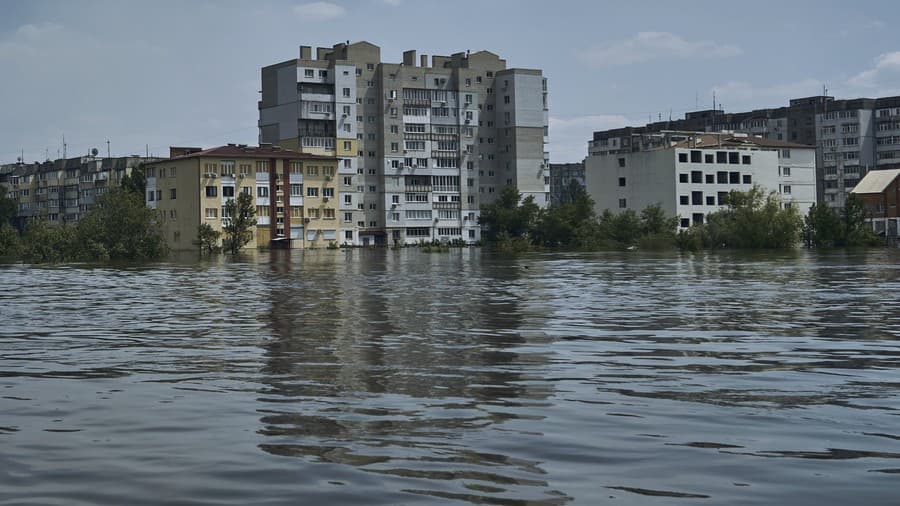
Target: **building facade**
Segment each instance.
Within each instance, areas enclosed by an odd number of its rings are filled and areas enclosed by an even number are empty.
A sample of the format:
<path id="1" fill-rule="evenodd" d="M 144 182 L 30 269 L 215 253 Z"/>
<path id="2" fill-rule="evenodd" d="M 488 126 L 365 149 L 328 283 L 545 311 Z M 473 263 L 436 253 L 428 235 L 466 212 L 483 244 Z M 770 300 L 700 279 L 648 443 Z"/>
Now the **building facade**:
<path id="1" fill-rule="evenodd" d="M 543 206 L 549 202 L 549 154 L 544 150 L 548 139 L 547 82 L 539 70 L 507 68 L 506 61 L 487 51 L 457 53 L 450 56 L 418 56 L 415 50 L 404 52 L 402 63 L 382 63 L 379 47 L 367 42 L 337 44 L 330 48 L 300 46 L 300 58 L 262 68 L 262 98 L 258 104 L 260 140 L 309 153 L 337 156 L 339 162 L 341 226 L 353 234 L 352 245 L 414 243 L 423 240 L 463 240 L 471 243 L 480 239 L 479 206 L 492 201 L 504 186 L 511 185 Z"/>
<path id="2" fill-rule="evenodd" d="M 850 192 L 859 197 L 866 212 L 867 217 L 875 232 L 886 237 L 890 243 L 896 243 L 900 226 L 900 176 L 900 169 L 885 169 L 868 172 L 862 179 Z"/>
<path id="3" fill-rule="evenodd" d="M 681 228 L 704 223 L 708 214 L 725 208 L 727 194 L 733 190 L 746 191 L 757 185 L 768 191 L 778 192 L 785 206 L 796 206 L 801 214 L 806 214 L 815 200 L 815 149 L 810 146 L 738 134 L 695 134 L 688 132 L 664 134 L 657 146 L 635 151 L 627 151 L 588 156 L 585 163 L 585 176 L 588 194 L 594 199 L 597 214 L 607 209 L 615 213 L 630 209 L 638 213 L 649 205 L 659 205 L 668 216 L 679 216 Z"/>
<path id="4" fill-rule="evenodd" d="M 138 166 L 159 159 L 135 156 L 101 158 L 95 156 L 84 156 L 43 162 L 8 164 L 0 167 L 0 185 L 6 188 L 8 197 L 17 202 L 17 213 L 14 223 L 21 229 L 29 218 L 45 219 L 50 224 L 75 223 L 94 206 L 96 198 L 116 186 Z"/>
<path id="5" fill-rule="evenodd" d="M 584 188 L 585 186 L 585 170 L 583 161 L 578 163 L 562 163 L 558 164 L 554 163 L 550 163 L 550 201 L 551 205 L 557 205 L 566 201 L 566 191 L 573 182 Z"/>
<path id="6" fill-rule="evenodd" d="M 651 146 L 662 132 L 675 131 L 714 132 L 727 131 L 743 133 L 778 141 L 787 141 L 816 147 L 817 201 L 834 208 L 843 208 L 850 191 L 869 170 L 900 167 L 900 97 L 868 98 L 837 100 L 830 96 L 823 95 L 792 99 L 787 107 L 754 110 L 749 112 L 731 113 L 716 109 L 688 112 L 683 119 L 650 123 L 641 127 L 629 127 L 595 132 L 588 146 L 589 154 L 605 154 L 640 150 Z"/>
<path id="7" fill-rule="evenodd" d="M 218 232 L 230 217 L 226 215 L 225 203 L 243 193 L 250 195 L 256 208 L 257 221 L 250 247 L 314 248 L 349 243 L 341 232 L 338 204 L 341 197 L 337 176 L 338 160 L 332 156 L 306 154 L 283 149 L 279 146 L 251 146 L 231 144 L 210 149 L 188 148 L 171 148 L 170 158 L 146 165 L 146 205 L 160 212 L 167 241 L 172 250 L 197 250 L 199 226 L 205 222 Z"/>

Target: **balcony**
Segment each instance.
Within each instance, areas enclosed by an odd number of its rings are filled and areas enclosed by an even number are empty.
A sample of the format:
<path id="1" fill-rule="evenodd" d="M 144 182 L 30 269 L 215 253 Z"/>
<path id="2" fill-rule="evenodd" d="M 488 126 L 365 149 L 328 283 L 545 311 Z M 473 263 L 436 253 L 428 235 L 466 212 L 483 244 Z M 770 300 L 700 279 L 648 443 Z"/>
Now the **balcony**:
<path id="1" fill-rule="evenodd" d="M 300 144 L 301 148 L 315 148 L 332 150 L 335 149 L 335 138 L 331 137 L 300 137 Z"/>

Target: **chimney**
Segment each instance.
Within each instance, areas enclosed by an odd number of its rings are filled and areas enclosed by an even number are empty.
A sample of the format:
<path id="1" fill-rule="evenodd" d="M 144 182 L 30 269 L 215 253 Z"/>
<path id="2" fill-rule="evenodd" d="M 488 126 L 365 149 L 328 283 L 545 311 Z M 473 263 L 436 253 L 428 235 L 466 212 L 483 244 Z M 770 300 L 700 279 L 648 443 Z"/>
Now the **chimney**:
<path id="1" fill-rule="evenodd" d="M 403 65 L 410 67 L 416 67 L 416 50 L 407 50 L 409 51 L 404 51 L 403 56 Z"/>
<path id="2" fill-rule="evenodd" d="M 311 46 L 302 46 L 301 44 L 300 49 L 300 59 L 305 60 L 311 60 L 312 58 L 312 50 Z"/>
<path id="3" fill-rule="evenodd" d="M 424 68 L 428 68 L 428 56 L 424 54 L 420 56 L 420 66 Z"/>

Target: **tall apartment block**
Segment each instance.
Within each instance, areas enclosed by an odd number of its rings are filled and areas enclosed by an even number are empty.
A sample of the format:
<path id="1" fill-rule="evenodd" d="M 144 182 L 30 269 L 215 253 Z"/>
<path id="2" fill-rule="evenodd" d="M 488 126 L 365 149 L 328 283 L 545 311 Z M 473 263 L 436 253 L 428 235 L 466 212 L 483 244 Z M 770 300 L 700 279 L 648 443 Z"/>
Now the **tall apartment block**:
<path id="1" fill-rule="evenodd" d="M 506 61 L 488 51 L 462 52 L 447 56 L 418 56 L 414 50 L 404 52 L 402 63 L 383 63 L 379 47 L 367 42 L 339 43 L 330 48 L 300 47 L 300 58 L 262 68 L 262 95 L 259 106 L 259 141 L 306 153 L 337 156 L 341 199 L 339 206 L 343 244 L 355 245 L 413 243 L 423 240 L 463 240 L 471 243 L 480 239 L 479 207 L 494 200 L 504 186 L 515 186 L 524 197 L 533 196 L 542 207 L 549 202 L 549 177 L 547 83 L 540 70 L 506 68 Z"/>
<path id="2" fill-rule="evenodd" d="M 815 96 L 790 100 L 787 107 L 730 113 L 714 109 L 686 113 L 684 119 L 651 123 L 641 127 L 631 127 L 595 132 L 588 148 L 589 155 L 637 151 L 653 144 L 661 132 L 684 130 L 698 132 L 740 132 L 778 141 L 786 141 L 816 147 L 816 172 L 817 202 L 842 209 L 851 190 L 869 170 L 900 167 L 900 97 L 868 98 L 837 100 L 829 96 Z"/>

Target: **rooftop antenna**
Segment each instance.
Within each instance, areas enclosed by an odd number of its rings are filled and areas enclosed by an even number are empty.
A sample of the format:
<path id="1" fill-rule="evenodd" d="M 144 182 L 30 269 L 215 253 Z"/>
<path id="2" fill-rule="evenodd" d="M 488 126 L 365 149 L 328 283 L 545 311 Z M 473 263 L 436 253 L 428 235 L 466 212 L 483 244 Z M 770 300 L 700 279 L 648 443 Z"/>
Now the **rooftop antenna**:
<path id="1" fill-rule="evenodd" d="M 64 160 L 67 156 L 67 145 L 66 143 L 64 133 L 62 138 L 63 142 L 63 158 Z"/>
<path id="2" fill-rule="evenodd" d="M 111 158 L 110 143 L 110 142 L 107 138 L 106 144 L 107 142 L 107 158 Z"/>

